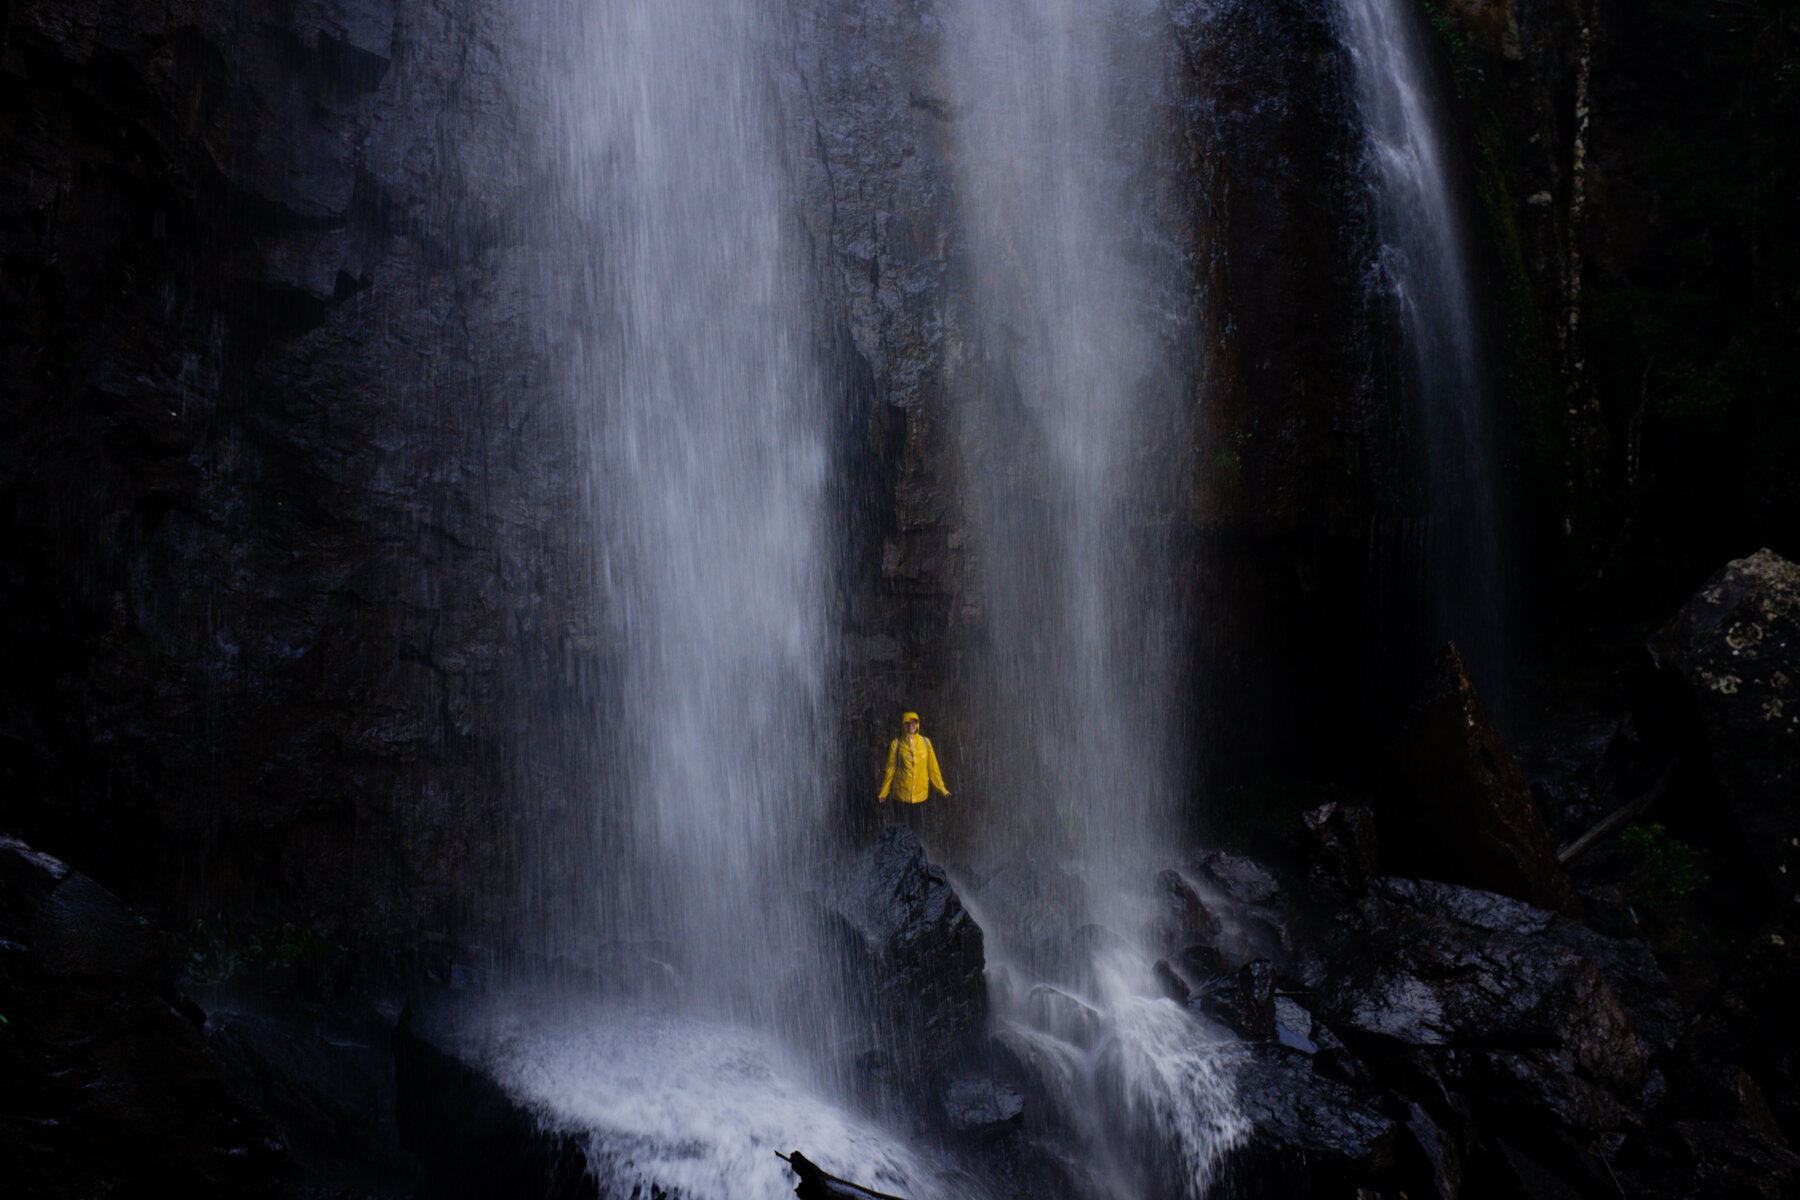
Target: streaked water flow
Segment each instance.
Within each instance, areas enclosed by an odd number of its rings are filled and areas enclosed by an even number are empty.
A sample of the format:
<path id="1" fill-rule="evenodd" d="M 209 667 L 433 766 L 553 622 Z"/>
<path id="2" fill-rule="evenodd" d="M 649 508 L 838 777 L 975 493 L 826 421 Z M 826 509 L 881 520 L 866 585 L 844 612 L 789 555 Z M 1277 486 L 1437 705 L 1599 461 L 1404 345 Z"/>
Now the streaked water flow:
<path id="1" fill-rule="evenodd" d="M 1185 644 L 1173 530 L 1191 445 L 1191 392 L 1175 346 L 1194 329 L 1169 298 L 1186 296 L 1169 215 L 1179 208 L 1159 192 L 1155 169 L 1167 107 L 1161 66 L 1169 47 L 1159 5 L 1146 0 L 962 0 L 948 25 L 949 71 L 962 111 L 957 123 L 957 182 L 966 243 L 962 268 L 965 344 L 951 368 L 963 431 L 962 464 L 980 571 L 980 617 L 966 647 L 976 719 L 977 771 L 991 795 L 972 824 L 972 909 L 987 933 L 993 996 L 1005 1036 L 1017 1039 L 1088 1166 L 1084 1190 L 1109 1197 L 1202 1196 L 1223 1151 L 1239 1136 L 1224 1041 L 1155 988 L 1144 939 L 1146 884 L 1179 846 L 1178 811 L 1187 789 L 1176 712 Z M 1077 1038 L 1029 998 L 1054 983 L 1086 1017 Z"/>
<path id="2" fill-rule="evenodd" d="M 805 289 L 787 223 L 792 207 L 776 158 L 761 61 L 769 56 L 765 20 L 755 0 L 637 0 L 588 6 L 565 27 L 581 34 L 580 52 L 559 91 L 571 204 L 587 207 L 589 243 L 570 250 L 593 258 L 594 289 L 570 387 L 587 420 L 597 538 L 606 548 L 625 695 L 618 713 L 596 714 L 622 767 L 602 803 L 621 807 L 631 849 L 632 903 L 610 916 L 610 936 L 675 942 L 706 1002 L 743 1008 L 763 1005 L 764 947 L 786 890 L 773 876 L 812 842 L 832 774 L 824 702 L 833 661 L 826 596 L 825 411 L 809 339 Z"/>
<path id="3" fill-rule="evenodd" d="M 1423 496 L 1396 553 L 1424 578 L 1431 608 L 1429 638 L 1458 641 L 1491 707 L 1504 707 L 1504 566 L 1496 435 L 1472 279 L 1472 257 L 1449 148 L 1448 116 L 1451 97 L 1434 70 L 1421 18 L 1405 0 L 1343 0 L 1345 41 L 1354 61 L 1358 103 L 1366 138 L 1367 176 L 1375 198 L 1379 244 L 1376 268 L 1384 315 L 1397 326 L 1403 353 L 1392 374 L 1419 446 L 1411 468 L 1423 484 Z"/>
<path id="4" fill-rule="evenodd" d="M 562 233 L 545 266 L 559 299 L 568 392 L 585 432 L 598 571 L 618 680 L 616 703 L 593 716 L 596 851 L 587 859 L 539 846 L 540 861 L 577 863 L 566 889 L 598 899 L 563 914 L 562 953 L 597 943 L 596 970 L 652 980 L 668 964 L 654 1017 L 616 1002 L 534 1017 L 495 1045 L 538 1106 L 590 1125 L 624 1180 L 679 1181 L 693 1197 L 777 1195 L 783 1177 L 760 1152 L 824 1137 L 917 1195 L 951 1195 L 944 1172 L 827 1103 L 818 1065 L 780 1049 L 783 1028 L 830 1047 L 844 1018 L 829 994 L 792 989 L 791 980 L 830 976 L 795 904 L 817 859 L 838 768 L 830 743 L 831 563 L 840 534 L 826 513 L 827 414 L 767 71 L 781 24 L 761 0 L 549 0 L 556 142 L 565 153 L 552 177 Z M 1174 536 L 1191 449 L 1191 374 L 1176 349 L 1195 334 L 1157 157 L 1163 143 L 1165 27 L 1157 0 L 964 0 L 947 15 L 944 74 L 955 83 L 961 343 L 945 370 L 965 419 L 965 488 L 981 565 L 981 631 L 965 653 L 984 730 L 971 774 L 1007 781 L 977 830 L 987 864 L 1044 859 L 1071 888 L 1054 902 L 1055 948 L 1030 936 L 1044 912 L 1019 920 L 992 893 L 971 902 L 987 928 L 1002 1029 L 1031 1042 L 1094 1196 L 1200 1196 L 1241 1126 L 1233 1111 L 1225 1041 L 1155 989 L 1143 940 L 1148 882 L 1174 852 L 1186 783 L 1175 713 L 1185 639 Z M 1032 981 L 1065 986 L 1098 1021 L 1096 1036 L 1073 1039 L 1028 1001 Z"/>
<path id="5" fill-rule="evenodd" d="M 597 570 L 617 699 L 590 715 L 592 837 L 566 826 L 543 830 L 538 861 L 568 864 L 566 877 L 543 881 L 546 908 L 572 894 L 564 912 L 545 912 L 554 950 L 592 981 L 561 1008 L 512 997 L 478 1023 L 484 1058 L 536 1110 L 593 1132 L 587 1146 L 607 1195 L 674 1189 L 696 1200 L 786 1196 L 793 1180 L 773 1151 L 802 1148 L 832 1170 L 874 1175 L 897 1189 L 950 1194 L 903 1141 L 837 1103 L 825 1056 L 795 1054 L 784 1030 L 830 1050 L 840 1016 L 831 995 L 793 982 L 830 976 L 797 910 L 814 875 L 837 769 L 828 734 L 828 684 L 835 668 L 828 584 L 836 534 L 827 512 L 827 410 L 813 345 L 807 283 L 791 225 L 796 206 L 780 164 L 769 76 L 779 26 L 758 0 L 618 0 L 597 4 L 549 2 L 545 59 L 552 74 L 555 234 L 544 269 L 557 299 L 545 318 L 563 330 L 566 391 L 584 435 Z M 573 835 L 593 847 L 585 857 L 555 844 Z"/>

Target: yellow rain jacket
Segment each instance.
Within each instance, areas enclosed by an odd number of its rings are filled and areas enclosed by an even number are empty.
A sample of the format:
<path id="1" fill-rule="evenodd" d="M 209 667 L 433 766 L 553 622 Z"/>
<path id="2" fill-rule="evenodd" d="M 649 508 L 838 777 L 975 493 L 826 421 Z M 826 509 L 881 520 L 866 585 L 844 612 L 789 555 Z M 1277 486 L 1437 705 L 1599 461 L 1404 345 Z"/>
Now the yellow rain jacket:
<path id="1" fill-rule="evenodd" d="M 920 733 L 894 739 L 890 744 L 885 775 L 878 798 L 885 799 L 889 796 L 890 786 L 894 786 L 896 801 L 916 804 L 927 800 L 930 787 L 935 786 L 940 794 L 948 795 L 931 742 Z"/>

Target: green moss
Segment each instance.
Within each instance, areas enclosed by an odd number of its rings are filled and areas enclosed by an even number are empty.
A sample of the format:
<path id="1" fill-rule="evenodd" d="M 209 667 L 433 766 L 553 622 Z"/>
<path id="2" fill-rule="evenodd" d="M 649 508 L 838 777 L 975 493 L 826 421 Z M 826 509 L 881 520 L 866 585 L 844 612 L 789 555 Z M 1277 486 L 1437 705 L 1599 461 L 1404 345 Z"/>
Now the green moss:
<path id="1" fill-rule="evenodd" d="M 1670 834 L 1664 826 L 1653 823 L 1630 826 L 1619 835 L 1619 852 L 1628 865 L 1628 887 L 1635 902 L 1653 911 L 1662 911 L 1696 893 L 1710 878 L 1698 866 L 1698 850 Z"/>
<path id="2" fill-rule="evenodd" d="M 297 925 L 291 922 L 266 926 L 243 925 L 230 915 L 220 914 L 213 921 L 197 917 L 182 927 L 162 934 L 178 975 L 185 982 L 208 985 L 269 970 L 295 967 L 322 955 L 326 945 L 310 925 Z"/>
<path id="3" fill-rule="evenodd" d="M 1473 93 L 1477 78 L 1475 53 L 1440 0 L 1426 0 L 1424 11 L 1429 23 L 1445 47 L 1451 59 L 1458 97 L 1467 101 Z"/>

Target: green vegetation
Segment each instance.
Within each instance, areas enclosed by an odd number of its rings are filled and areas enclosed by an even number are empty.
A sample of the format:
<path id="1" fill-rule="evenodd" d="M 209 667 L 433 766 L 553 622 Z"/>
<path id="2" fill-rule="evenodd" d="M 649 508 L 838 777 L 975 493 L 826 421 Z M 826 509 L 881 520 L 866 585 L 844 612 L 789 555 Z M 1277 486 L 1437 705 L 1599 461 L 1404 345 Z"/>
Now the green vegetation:
<path id="1" fill-rule="evenodd" d="M 1692 846 L 1671 835 L 1662 824 L 1633 825 L 1619 834 L 1619 851 L 1628 865 L 1628 886 L 1634 901 L 1656 913 L 1692 895 L 1709 880 L 1697 865 L 1698 851 Z"/>
<path id="2" fill-rule="evenodd" d="M 1637 653 L 1639 626 L 1660 620 L 1722 562 L 1765 545 L 1790 556 L 1800 553 L 1800 414 L 1793 387 L 1800 369 L 1800 78 L 1800 7 L 1787 0 L 1648 0 L 1629 28 L 1597 22 L 1589 60 L 1586 213 L 1569 245 L 1574 63 L 1549 28 L 1524 15 L 1506 39 L 1465 6 L 1422 0 L 1424 14 L 1454 73 L 1464 137 L 1489 247 L 1489 294 L 1496 299 L 1514 440 L 1510 466 L 1536 572 L 1557 581 L 1544 614 L 1576 646 L 1591 646 L 1604 629 L 1634 629 L 1620 653 Z M 1565 321 L 1579 331 L 1565 352 L 1557 337 Z M 1579 263 L 1581 287 L 1572 293 L 1562 272 Z M 1569 321 L 1562 308 L 1574 297 L 1579 320 Z"/>
<path id="3" fill-rule="evenodd" d="M 1284 838 L 1302 831 L 1302 815 L 1332 801 L 1368 806 L 1371 798 L 1338 781 L 1279 773 L 1224 787 L 1203 806 L 1202 835 L 1208 844 L 1227 850 L 1245 851 L 1250 849 L 1258 833 Z"/>
<path id="4" fill-rule="evenodd" d="M 164 931 L 164 939 L 182 980 L 199 985 L 213 984 L 267 970 L 294 967 L 321 954 L 326 945 L 311 926 L 298 926 L 291 922 L 257 927 L 240 924 L 235 918 L 221 913 L 213 922 L 197 917 L 178 929 Z"/>

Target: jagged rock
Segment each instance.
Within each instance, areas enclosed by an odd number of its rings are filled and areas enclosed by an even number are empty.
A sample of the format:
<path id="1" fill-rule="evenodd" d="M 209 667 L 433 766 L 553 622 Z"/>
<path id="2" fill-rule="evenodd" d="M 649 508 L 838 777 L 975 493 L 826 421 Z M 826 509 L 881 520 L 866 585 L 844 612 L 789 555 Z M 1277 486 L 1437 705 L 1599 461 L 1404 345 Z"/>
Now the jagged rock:
<path id="1" fill-rule="evenodd" d="M 1596 966 L 1632 1016 L 1639 1037 L 1652 1052 L 1664 1051 L 1675 1043 L 1685 1019 L 1678 998 L 1649 945 L 1642 940 L 1611 937 L 1571 920 L 1553 920 L 1544 929 L 1545 938 L 1586 958 Z"/>
<path id="2" fill-rule="evenodd" d="M 1520 764 L 1530 781 L 1539 810 L 1558 845 L 1573 840 L 1653 783 L 1656 771 L 1642 759 L 1645 749 L 1630 715 L 1579 710 L 1547 716 L 1534 723 L 1526 739 L 1517 747 Z"/>
<path id="3" fill-rule="evenodd" d="M 393 1036 L 397 1125 L 402 1144 L 416 1155 L 436 1190 L 444 1196 L 475 1198 L 525 1193 L 551 1200 L 596 1200 L 598 1194 L 587 1148 L 578 1134 L 549 1127 L 482 1069 L 461 1055 L 443 1014 L 429 1007 L 423 1011 L 410 1007 L 402 1014 Z"/>
<path id="4" fill-rule="evenodd" d="M 1211 942 L 1218 937 L 1221 927 L 1217 917 L 1183 876 L 1175 869 L 1166 869 L 1157 876 L 1158 895 L 1164 902 L 1164 910 L 1153 920 L 1151 937 L 1169 951 L 1173 951 L 1190 944 Z"/>
<path id="5" fill-rule="evenodd" d="M 1642 1084 L 1645 1056 L 1632 1015 L 1595 960 L 1566 942 L 1587 943 L 1564 918 L 1506 897 L 1436 882 L 1382 878 L 1341 918 L 1322 959 L 1308 962 L 1308 983 L 1319 990 L 1320 1014 L 1337 1031 L 1412 1046 L 1519 1044 L 1565 1049 L 1583 1072 L 1626 1095 Z"/>
<path id="6" fill-rule="evenodd" d="M 0 1171 L 8 1195 L 75 1200 L 105 1194 L 253 1197 L 273 1194 L 288 1166 L 288 1153 L 272 1126 L 232 1098 L 185 1005 L 162 986 L 160 943 L 145 921 L 94 880 L 14 839 L 0 837 L 0 1016 L 0 1092 L 6 1109 L 0 1123 Z"/>
<path id="7" fill-rule="evenodd" d="M 1022 1119 L 1024 1111 L 1024 1099 L 1017 1090 L 1004 1083 L 988 1079 L 958 1079 L 947 1085 L 941 1097 L 949 1128 L 961 1133 L 992 1134 L 1016 1127 Z"/>
<path id="8" fill-rule="evenodd" d="M 1315 1020 L 1310 1036 L 1319 1048 L 1313 1056 L 1314 1068 L 1319 1074 L 1358 1088 L 1368 1088 L 1371 1083 L 1369 1073 L 1362 1063 L 1323 1022 Z"/>
<path id="9" fill-rule="evenodd" d="M 1153 975 L 1165 995 L 1179 1004 L 1185 1005 L 1190 999 L 1191 991 L 1189 987 L 1166 959 L 1158 959 L 1153 965 Z"/>
<path id="10" fill-rule="evenodd" d="M 831 890 L 819 899 L 842 933 L 852 964 L 846 978 L 865 989 L 869 1005 L 893 1038 L 897 1056 L 908 1073 L 929 1076 L 951 1073 L 965 1050 L 980 1036 L 988 1013 L 982 931 L 967 912 L 941 869 L 931 863 L 911 830 L 891 826 L 845 870 L 836 876 Z"/>
<path id="11" fill-rule="evenodd" d="M 1213 850 L 1190 863 L 1191 875 L 1205 891 L 1206 900 L 1200 901 L 1209 917 L 1188 945 L 1170 929 L 1167 917 L 1151 928 L 1152 939 L 1164 933 L 1159 944 L 1178 961 L 1194 956 L 1212 958 L 1214 952 L 1225 965 L 1235 967 L 1259 958 L 1272 960 L 1279 969 L 1285 969 L 1303 918 L 1280 878 L 1262 863 L 1243 855 Z M 1178 885 L 1190 896 L 1199 896 L 1178 872 L 1166 871 L 1161 877 L 1165 893 Z M 1198 962 L 1190 973 L 1196 983 L 1209 971 Z"/>
<path id="12" fill-rule="evenodd" d="M 1440 1200 L 1452 1200 L 1459 1195 L 1464 1174 L 1464 1163 L 1456 1141 L 1424 1108 L 1415 1102 L 1408 1101 L 1405 1105 L 1404 1129 L 1426 1165 L 1432 1186 Z"/>
<path id="13" fill-rule="evenodd" d="M 1462 1077 L 1465 1089 L 1480 1096 L 1484 1109 L 1529 1113 L 1534 1120 L 1547 1120 L 1584 1141 L 1625 1128 L 1634 1118 L 1624 1105 L 1606 1089 L 1584 1077 L 1569 1050 L 1526 1049 L 1522 1050 L 1478 1050 L 1471 1053 Z"/>
<path id="14" fill-rule="evenodd" d="M 1246 1040 L 1262 1041 L 1274 1038 L 1276 1030 L 1276 1003 L 1273 968 L 1266 959 L 1257 959 L 1243 965 L 1228 983 L 1219 984 L 1202 991 L 1196 1001 L 1202 1009 L 1225 1023 Z"/>
<path id="15" fill-rule="evenodd" d="M 1361 890 L 1368 880 L 1380 873 L 1380 854 L 1375 815 L 1371 809 L 1333 801 L 1303 814 L 1303 823 L 1308 835 L 1307 886 L 1308 895 L 1318 902 L 1341 901 Z"/>
<path id="16" fill-rule="evenodd" d="M 1215 850 L 1203 856 L 1196 865 L 1206 878 L 1246 907 L 1267 905 L 1281 893 L 1280 883 L 1272 873 L 1261 864 L 1250 858 Z"/>
<path id="17" fill-rule="evenodd" d="M 1531 786 L 1488 717 L 1454 645 L 1440 651 L 1430 686 L 1413 712 L 1395 750 L 1395 771 L 1390 789 L 1379 797 L 1376 808 L 1386 868 L 1392 872 L 1481 888 L 1568 913 L 1578 911 L 1576 898 L 1531 795 Z"/>
<path id="18" fill-rule="evenodd" d="M 406 1171 L 393 1120 L 392 1017 L 373 1010 L 322 1012 L 317 1005 L 282 1003 L 272 997 L 266 1006 L 248 1007 L 241 996 L 235 1004 L 224 1000 L 212 1005 L 204 1020 L 206 1045 L 236 1094 L 278 1123 L 297 1160 L 313 1173 L 326 1172 L 342 1180 L 400 1176 Z"/>
<path id="19" fill-rule="evenodd" d="M 1274 1038 L 1279 1044 L 1309 1056 L 1317 1054 L 1320 1046 L 1311 1039 L 1315 1021 L 1308 1011 L 1290 998 L 1277 996 L 1274 1001 L 1275 1015 Z"/>
<path id="20" fill-rule="evenodd" d="M 1230 974 L 1230 966 L 1220 950 L 1211 945 L 1196 944 L 1184 948 L 1178 957 L 1178 965 L 1192 985 L 1199 986 Z"/>
<path id="21" fill-rule="evenodd" d="M 1685 681 L 1704 737 L 1712 770 L 1771 886 L 1783 902 L 1800 899 L 1800 567 L 1767 550 L 1727 563 L 1649 642 L 1655 665 Z"/>
<path id="22" fill-rule="evenodd" d="M 1378 1179 L 1393 1167 L 1399 1128 L 1348 1085 L 1316 1075 L 1305 1059 L 1271 1047 L 1256 1050 L 1240 1068 L 1236 1079 L 1238 1111 L 1252 1126 L 1246 1144 L 1232 1154 L 1225 1167 L 1226 1193 L 1280 1196 L 1347 1194 L 1356 1183 Z M 1230 1185 L 1240 1179 L 1255 1181 L 1251 1189 L 1234 1188 Z"/>
<path id="23" fill-rule="evenodd" d="M 1265 1039 L 1273 1037 L 1275 1024 L 1274 969 L 1267 960 L 1255 960 L 1241 967 L 1236 977 L 1236 1001 L 1233 1026 L 1244 1038 Z"/>

